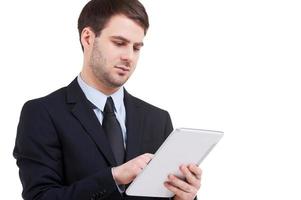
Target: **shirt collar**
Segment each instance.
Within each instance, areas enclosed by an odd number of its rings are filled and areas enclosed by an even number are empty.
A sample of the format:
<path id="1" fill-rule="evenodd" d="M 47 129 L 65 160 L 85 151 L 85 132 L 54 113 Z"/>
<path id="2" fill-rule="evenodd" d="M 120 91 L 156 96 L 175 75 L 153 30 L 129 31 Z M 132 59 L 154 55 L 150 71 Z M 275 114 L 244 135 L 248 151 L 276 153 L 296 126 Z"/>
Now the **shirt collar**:
<path id="1" fill-rule="evenodd" d="M 108 96 L 96 89 L 89 85 L 82 79 L 80 73 L 77 78 L 78 83 L 81 88 L 83 91 L 87 99 L 94 105 L 103 112 L 106 101 Z M 116 92 L 111 95 L 112 98 L 115 106 L 115 110 L 118 114 L 121 110 L 122 104 L 123 104 L 124 92 L 123 87 L 120 87 Z"/>

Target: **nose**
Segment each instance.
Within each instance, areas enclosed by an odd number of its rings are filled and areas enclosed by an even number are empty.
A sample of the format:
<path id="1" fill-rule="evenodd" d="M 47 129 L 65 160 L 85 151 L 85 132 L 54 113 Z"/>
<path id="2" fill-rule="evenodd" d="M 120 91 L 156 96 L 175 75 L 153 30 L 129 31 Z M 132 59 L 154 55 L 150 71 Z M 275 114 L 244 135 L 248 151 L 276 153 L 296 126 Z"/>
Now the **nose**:
<path id="1" fill-rule="evenodd" d="M 132 63 L 134 59 L 135 54 L 133 50 L 133 48 L 128 48 L 124 49 L 124 50 L 121 55 L 121 59 L 124 61 L 126 61 L 130 63 Z"/>

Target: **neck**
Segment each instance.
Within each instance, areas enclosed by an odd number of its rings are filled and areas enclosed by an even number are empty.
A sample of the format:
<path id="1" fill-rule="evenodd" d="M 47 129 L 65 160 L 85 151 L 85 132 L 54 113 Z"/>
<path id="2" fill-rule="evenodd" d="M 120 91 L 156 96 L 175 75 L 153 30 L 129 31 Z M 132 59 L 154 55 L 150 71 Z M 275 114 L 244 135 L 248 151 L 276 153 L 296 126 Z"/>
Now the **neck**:
<path id="1" fill-rule="evenodd" d="M 94 88 L 106 95 L 109 96 L 111 95 L 120 89 L 120 87 L 109 87 L 107 86 L 103 83 L 97 79 L 93 76 L 89 76 L 83 69 L 80 74 L 81 78 L 89 85 Z"/>

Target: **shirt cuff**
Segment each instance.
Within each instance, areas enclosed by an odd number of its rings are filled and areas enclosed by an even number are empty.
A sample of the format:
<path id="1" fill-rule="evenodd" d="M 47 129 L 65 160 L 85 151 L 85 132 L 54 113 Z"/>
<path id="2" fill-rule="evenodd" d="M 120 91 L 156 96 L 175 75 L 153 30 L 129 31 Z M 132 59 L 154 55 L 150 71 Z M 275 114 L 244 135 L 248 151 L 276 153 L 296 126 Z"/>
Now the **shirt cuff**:
<path id="1" fill-rule="evenodd" d="M 125 191 L 125 185 L 118 185 L 115 179 L 114 179 L 113 172 L 113 168 L 111 168 L 111 171 L 113 178 L 115 182 L 115 184 L 117 188 L 120 193 L 124 193 Z"/>

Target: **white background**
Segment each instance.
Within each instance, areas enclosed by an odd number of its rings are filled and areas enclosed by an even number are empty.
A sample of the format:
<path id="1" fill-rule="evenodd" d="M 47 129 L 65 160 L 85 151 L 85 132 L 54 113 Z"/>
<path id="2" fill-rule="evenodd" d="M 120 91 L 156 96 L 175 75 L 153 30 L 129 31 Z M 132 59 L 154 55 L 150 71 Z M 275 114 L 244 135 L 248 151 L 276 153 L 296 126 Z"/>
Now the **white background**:
<path id="1" fill-rule="evenodd" d="M 208 157 L 201 166 L 204 172 L 199 198 L 207 200 L 226 199 L 238 200 L 271 199 L 279 199 L 300 200 L 301 160 L 301 141 L 299 136 L 301 132 L 301 97 L 300 93 L 301 75 L 299 68 L 301 67 L 301 6 L 298 0 L 187 0 L 183 1 L 169 0 L 142 0 L 149 14 L 151 26 L 145 41 L 137 69 L 126 87 L 133 94 L 170 112 L 175 127 L 192 127 L 225 131 L 225 136 Z M 18 170 L 12 155 L 18 120 L 22 105 L 27 100 L 45 95 L 68 84 L 78 75 L 82 65 L 82 56 L 76 27 L 79 14 L 86 1 L 62 0 L 43 1 L 39 0 L 1 1 L 0 10 L 0 64 L 1 68 L 0 85 L 1 98 L 0 109 L 1 138 L 0 143 L 0 199 L 21 199 L 21 186 L 18 176 Z"/>

